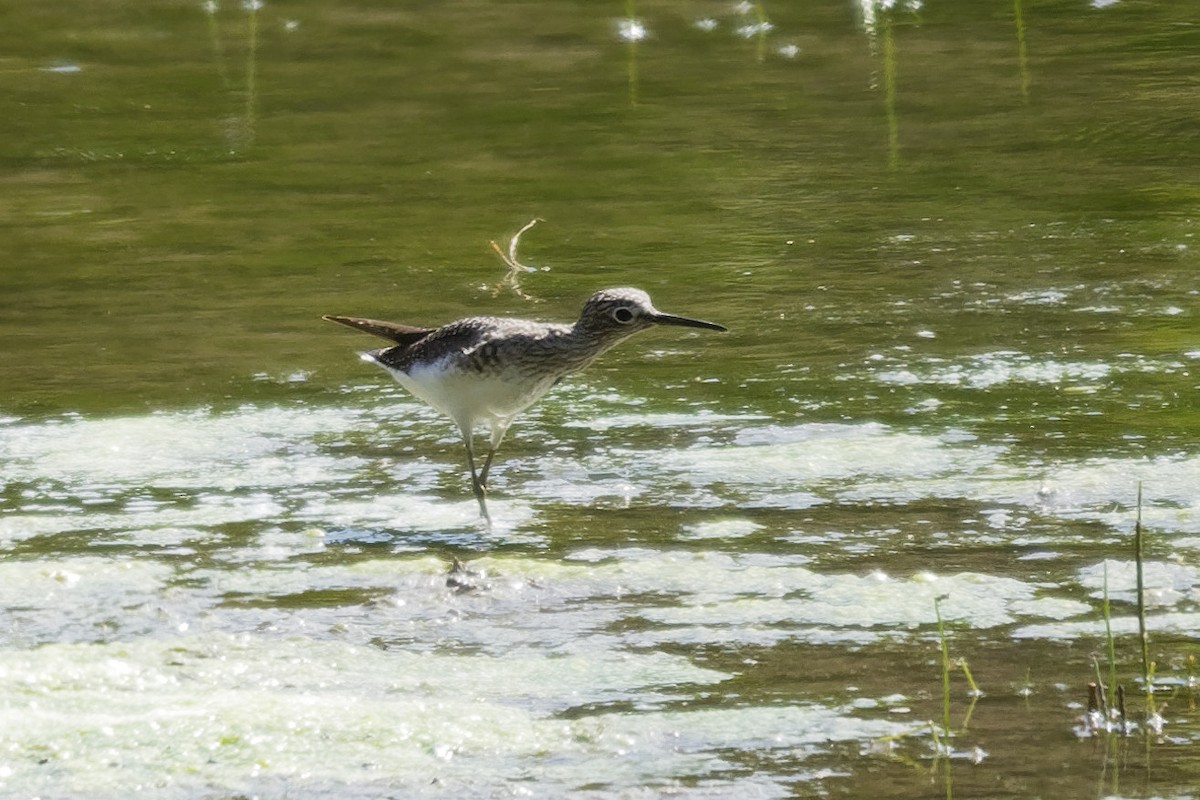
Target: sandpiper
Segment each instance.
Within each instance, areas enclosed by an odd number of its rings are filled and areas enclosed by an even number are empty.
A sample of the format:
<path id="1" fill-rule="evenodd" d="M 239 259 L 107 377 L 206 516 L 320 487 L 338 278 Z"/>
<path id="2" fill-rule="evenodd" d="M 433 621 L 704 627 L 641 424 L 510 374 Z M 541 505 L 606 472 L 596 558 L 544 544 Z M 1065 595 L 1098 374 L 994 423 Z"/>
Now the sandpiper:
<path id="1" fill-rule="evenodd" d="M 432 329 L 363 318 L 327 315 L 323 318 L 393 341 L 395 345 L 362 354 L 363 358 L 385 368 L 411 394 L 454 420 L 463 436 L 475 496 L 485 521 L 491 522 L 486 505 L 487 477 L 496 450 L 516 416 L 531 406 L 564 377 L 581 370 L 606 351 L 633 334 L 656 325 L 674 325 L 725 331 L 721 324 L 659 312 L 646 292 L 631 287 L 600 290 L 587 299 L 575 324 L 549 323 L 502 317 L 468 317 Z M 477 471 L 473 443 L 476 425 L 486 419 L 490 426 L 490 444 L 481 469 Z"/>

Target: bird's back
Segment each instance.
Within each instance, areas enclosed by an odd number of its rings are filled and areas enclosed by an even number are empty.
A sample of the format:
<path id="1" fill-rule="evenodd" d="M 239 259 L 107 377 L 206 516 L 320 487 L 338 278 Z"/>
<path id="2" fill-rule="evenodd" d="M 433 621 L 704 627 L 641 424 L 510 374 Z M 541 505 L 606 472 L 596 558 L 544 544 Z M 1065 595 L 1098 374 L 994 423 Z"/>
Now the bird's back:
<path id="1" fill-rule="evenodd" d="M 480 418 L 509 419 L 534 403 L 573 367 L 561 357 L 569 348 L 564 339 L 570 332 L 571 327 L 496 317 L 471 317 L 448 324 L 409 344 L 401 344 L 370 352 L 368 356 L 391 373 L 410 392 L 460 423 L 470 425 Z"/>
<path id="2" fill-rule="evenodd" d="M 565 351 L 564 337 L 571 331 L 569 326 L 498 317 L 470 317 L 447 324 L 413 340 L 375 351 L 372 356 L 383 366 L 408 373 L 415 368 L 437 366 L 445 370 L 479 373 L 521 373 L 540 365 L 540 371 L 556 371 L 553 355 Z"/>

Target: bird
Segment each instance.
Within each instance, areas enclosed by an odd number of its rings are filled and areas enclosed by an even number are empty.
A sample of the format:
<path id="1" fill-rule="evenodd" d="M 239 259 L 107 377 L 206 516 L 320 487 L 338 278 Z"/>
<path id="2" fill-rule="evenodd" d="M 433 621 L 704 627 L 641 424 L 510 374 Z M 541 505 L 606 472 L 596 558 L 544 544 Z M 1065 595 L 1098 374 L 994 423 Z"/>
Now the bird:
<path id="1" fill-rule="evenodd" d="M 605 352 L 636 333 L 661 325 L 727 331 L 725 325 L 662 312 L 655 308 L 647 292 L 634 288 L 609 288 L 595 292 L 585 302 L 577 320 L 570 324 L 491 316 L 470 316 L 433 329 L 360 317 L 325 315 L 321 318 L 389 340 L 394 344 L 361 354 L 363 359 L 385 369 L 412 395 L 453 420 L 464 441 L 473 492 L 485 521 L 492 524 L 486 503 L 488 475 L 496 452 L 513 421 L 568 375 L 581 371 Z M 477 428 L 486 421 L 489 427 L 489 444 L 481 469 L 477 469 L 474 441 Z"/>

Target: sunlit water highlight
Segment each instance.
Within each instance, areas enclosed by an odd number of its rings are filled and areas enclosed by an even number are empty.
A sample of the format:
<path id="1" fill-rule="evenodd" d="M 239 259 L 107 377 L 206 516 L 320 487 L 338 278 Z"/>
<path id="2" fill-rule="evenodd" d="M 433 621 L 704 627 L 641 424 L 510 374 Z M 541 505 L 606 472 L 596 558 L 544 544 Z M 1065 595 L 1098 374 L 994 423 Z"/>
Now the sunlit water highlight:
<path id="1" fill-rule="evenodd" d="M 811 515 L 822 508 L 918 504 L 929 498 L 962 504 L 980 544 L 1056 549 L 1080 544 L 1079 521 L 1124 528 L 1131 475 L 1153 483 L 1162 502 L 1147 510 L 1155 527 L 1166 532 L 1194 530 L 1200 462 L 1191 458 L 1097 459 L 1055 465 L 1051 479 L 1004 448 L 955 429 L 932 434 L 874 423 L 764 424 L 753 415 L 605 413 L 612 396 L 573 405 L 571 429 L 593 437 L 594 452 L 523 455 L 500 463 L 491 532 L 479 524 L 445 423 L 406 400 L 374 407 L 257 407 L 102 419 L 6 420 L 0 428 L 0 478 L 7 500 L 0 536 L 11 557 L 0 566 L 0 602 L 6 609 L 0 683 L 5 711 L 3 786 L 19 794 L 118 798 L 135 786 L 168 798 L 212 790 L 270 792 L 285 784 L 348 797 L 385 790 L 434 796 L 474 796 L 515 781 L 563 792 L 593 785 L 599 795 L 648 784 L 697 798 L 754 785 L 761 796 L 785 796 L 792 773 L 839 742 L 863 743 L 914 732 L 913 721 L 895 717 L 904 697 L 857 692 L 853 702 L 774 705 L 715 702 L 738 671 L 700 666 L 681 653 L 700 648 L 872 646 L 929 636 L 938 597 L 943 619 L 971 630 L 1006 629 L 1021 639 L 1093 641 L 1102 634 L 1094 564 L 1051 586 L 1016 568 L 1006 575 L 968 570 L 822 568 L 822 560 L 903 544 L 911 529 L 816 530 Z M 563 547 L 541 520 L 572 508 L 618 515 L 657 505 L 693 508 L 657 544 Z M 1199 626 L 1200 572 L 1188 565 L 1156 562 L 1147 568 L 1155 630 L 1186 632 Z M 787 767 L 746 778 L 729 755 L 773 759 L 786 752 Z M 1111 562 L 1107 589 L 1114 600 L 1130 600 L 1129 565 Z M 535 412 L 519 436 L 552 436 Z M 442 458 L 395 450 L 401 438 Z M 447 552 L 461 553 L 466 568 L 448 574 Z M 1177 553 L 1194 553 L 1200 539 L 1180 536 Z M 1131 616 L 1112 622 L 1119 633 L 1132 632 Z"/>

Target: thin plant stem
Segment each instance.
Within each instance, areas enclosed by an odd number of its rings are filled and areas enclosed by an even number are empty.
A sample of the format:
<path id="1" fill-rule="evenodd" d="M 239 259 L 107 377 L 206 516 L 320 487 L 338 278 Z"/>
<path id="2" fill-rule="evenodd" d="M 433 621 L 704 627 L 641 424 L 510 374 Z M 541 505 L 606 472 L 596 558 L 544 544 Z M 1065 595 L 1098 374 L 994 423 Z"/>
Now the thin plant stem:
<path id="1" fill-rule="evenodd" d="M 246 0 L 246 21 L 248 28 L 248 38 L 250 38 L 250 51 L 246 56 L 246 125 L 253 133 L 254 127 L 254 102 L 258 93 L 258 9 L 261 4 L 258 0 Z"/>
<path id="2" fill-rule="evenodd" d="M 759 0 L 755 0 L 754 7 L 757 19 L 757 37 L 756 55 L 758 62 L 762 63 L 765 59 L 766 37 L 769 26 L 765 10 L 762 4 Z"/>
<path id="3" fill-rule="evenodd" d="M 883 19 L 883 31 L 884 91 L 885 111 L 887 123 L 888 157 L 888 169 L 896 169 L 899 160 L 898 141 L 898 124 L 895 107 L 896 93 L 896 71 L 893 27 L 890 14 L 884 14 Z"/>
<path id="4" fill-rule="evenodd" d="M 1101 673 L 1100 661 L 1093 656 L 1093 663 L 1096 679 L 1093 685 L 1096 691 L 1097 709 L 1106 720 L 1110 718 L 1109 697 L 1115 696 L 1115 683 L 1110 693 L 1107 689 Z"/>
<path id="5" fill-rule="evenodd" d="M 1018 53 L 1018 63 L 1020 78 L 1020 90 L 1023 100 L 1028 102 L 1030 81 L 1029 76 L 1027 55 L 1026 38 L 1025 34 L 1026 30 L 1022 10 L 1022 0 L 1014 0 L 1014 13 Z"/>
<path id="6" fill-rule="evenodd" d="M 637 43 L 636 37 L 630 36 L 627 42 L 627 59 L 628 93 L 630 107 L 638 106 L 638 92 Z M 625 6 L 626 12 L 626 19 L 632 22 L 635 18 L 635 0 L 626 0 Z"/>
<path id="7" fill-rule="evenodd" d="M 1120 718 L 1121 732 L 1123 736 L 1128 734 L 1128 727 L 1125 699 L 1124 685 L 1118 685 L 1116 695 L 1116 702 L 1117 712 Z"/>
<path id="8" fill-rule="evenodd" d="M 1111 610 L 1108 589 L 1108 562 L 1107 558 L 1104 562 L 1103 575 L 1103 595 L 1102 610 L 1105 627 L 1107 652 L 1108 678 L 1107 685 L 1109 697 L 1115 696 L 1116 686 L 1116 667 L 1115 644 L 1111 624 Z"/>
<path id="9" fill-rule="evenodd" d="M 1143 684 L 1144 689 L 1148 697 L 1152 694 L 1151 677 L 1151 667 L 1148 654 L 1148 637 L 1145 618 L 1144 567 L 1143 551 L 1144 547 L 1144 538 L 1142 526 L 1142 484 L 1139 480 L 1137 491 L 1137 509 L 1135 525 L 1135 556 L 1136 570 L 1137 612 Z"/>
<path id="10" fill-rule="evenodd" d="M 944 623 L 940 611 L 940 600 L 946 596 L 942 595 L 934 599 L 934 606 L 937 628 L 940 643 L 942 684 L 942 721 L 943 729 L 948 737 L 950 732 L 950 661 L 948 651 L 948 644 L 945 632 Z"/>
<path id="11" fill-rule="evenodd" d="M 1197 705 L 1196 700 L 1196 691 L 1197 683 L 1195 671 L 1196 661 L 1196 657 L 1195 653 L 1189 653 L 1186 659 L 1186 685 L 1188 693 L 1188 707 L 1190 711 L 1195 711 Z"/>
<path id="12" fill-rule="evenodd" d="M 984 694 L 979 688 L 973 677 L 966 659 L 961 657 L 955 660 L 955 664 L 963 671 L 964 676 L 968 683 L 971 695 L 980 696 Z"/>

